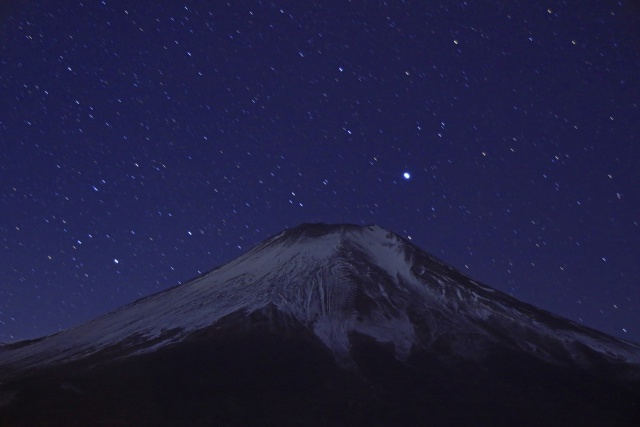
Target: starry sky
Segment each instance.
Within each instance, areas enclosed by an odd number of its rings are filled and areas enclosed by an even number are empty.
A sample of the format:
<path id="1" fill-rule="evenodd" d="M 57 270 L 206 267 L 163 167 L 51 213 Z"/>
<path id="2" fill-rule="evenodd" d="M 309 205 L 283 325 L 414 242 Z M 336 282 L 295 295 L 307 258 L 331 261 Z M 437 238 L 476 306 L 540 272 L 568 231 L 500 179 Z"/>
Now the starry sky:
<path id="1" fill-rule="evenodd" d="M 90 0 L 82 1 L 25 0 L 1 3 L 0 18 L 0 342 L 9 342 L 41 336 L 77 325 L 136 299 L 176 285 L 232 259 L 279 231 L 306 222 L 376 224 L 394 231 L 468 275 L 517 298 L 618 337 L 640 342 L 640 10 L 634 1 L 366 1 L 328 0 L 318 1 Z"/>

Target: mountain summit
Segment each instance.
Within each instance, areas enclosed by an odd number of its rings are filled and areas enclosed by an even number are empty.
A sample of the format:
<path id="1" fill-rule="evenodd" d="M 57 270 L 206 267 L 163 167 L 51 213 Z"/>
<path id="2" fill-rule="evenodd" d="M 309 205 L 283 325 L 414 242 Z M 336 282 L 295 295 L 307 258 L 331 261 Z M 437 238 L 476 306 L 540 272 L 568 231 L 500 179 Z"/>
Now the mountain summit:
<path id="1" fill-rule="evenodd" d="M 463 423 L 477 425 L 508 423 L 537 425 L 551 421 L 585 425 L 632 425 L 639 420 L 640 346 L 579 325 L 522 302 L 471 279 L 393 233 L 376 226 L 304 224 L 274 236 L 233 261 L 184 284 L 140 300 L 70 330 L 37 340 L 0 347 L 0 425 L 26 425 L 46 420 L 56 425 L 129 422 L 133 425 L 189 425 L 214 422 L 218 425 L 411 425 Z M 108 415 L 110 409 L 121 415 Z"/>

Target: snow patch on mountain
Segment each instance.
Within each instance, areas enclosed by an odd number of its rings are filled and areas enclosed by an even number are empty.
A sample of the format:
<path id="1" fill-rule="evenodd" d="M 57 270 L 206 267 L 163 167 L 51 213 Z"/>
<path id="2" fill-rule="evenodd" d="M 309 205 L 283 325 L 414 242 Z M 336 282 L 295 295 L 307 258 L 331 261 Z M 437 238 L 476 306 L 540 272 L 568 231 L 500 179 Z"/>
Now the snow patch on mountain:
<path id="1" fill-rule="evenodd" d="M 551 357 L 547 347 L 559 343 L 577 359 L 576 343 L 580 343 L 610 359 L 640 363 L 639 347 L 580 326 L 537 309 L 467 278 L 393 233 L 376 226 L 363 227 L 346 225 L 303 225 L 274 236 L 230 263 L 175 288 L 147 297 L 79 326 L 25 346 L 0 352 L 0 365 L 15 370 L 81 359 L 103 350 L 117 348 L 121 357 L 149 352 L 185 339 L 194 332 L 213 325 L 225 316 L 238 312 L 248 314 L 271 305 L 305 325 L 341 360 L 349 359 L 351 333 L 365 334 L 379 342 L 393 344 L 397 358 L 404 361 L 418 343 L 433 342 L 440 337 L 449 337 L 455 351 L 466 357 L 475 357 L 479 336 L 488 342 L 496 342 L 510 336 L 509 344 L 544 357 Z M 429 338 L 419 338 L 412 318 L 418 311 L 429 328 Z"/>

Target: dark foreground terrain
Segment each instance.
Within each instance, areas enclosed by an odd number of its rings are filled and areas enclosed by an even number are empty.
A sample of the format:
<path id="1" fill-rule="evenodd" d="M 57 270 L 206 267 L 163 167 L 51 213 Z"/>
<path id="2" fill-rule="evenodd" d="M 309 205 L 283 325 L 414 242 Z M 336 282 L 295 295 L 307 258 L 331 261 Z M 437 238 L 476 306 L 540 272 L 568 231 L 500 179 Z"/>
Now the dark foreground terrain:
<path id="1" fill-rule="evenodd" d="M 424 354 L 415 354 L 405 363 L 395 360 L 391 349 L 362 336 L 353 338 L 353 359 L 356 365 L 349 370 L 336 365 L 333 355 L 306 329 L 268 310 L 252 315 L 250 319 L 223 319 L 224 333 L 218 327 L 202 331 L 187 343 L 116 363 L 90 368 L 91 360 L 51 372 L 41 372 L 32 378 L 1 387 L 5 394 L 17 391 L 12 403 L 0 409 L 0 426 L 362 426 L 484 426 L 507 425 L 532 426 L 640 426 L 640 384 L 634 382 L 623 384 L 602 380 L 579 371 L 544 363 L 518 355 L 498 351 L 481 363 L 451 359 L 447 361 Z"/>

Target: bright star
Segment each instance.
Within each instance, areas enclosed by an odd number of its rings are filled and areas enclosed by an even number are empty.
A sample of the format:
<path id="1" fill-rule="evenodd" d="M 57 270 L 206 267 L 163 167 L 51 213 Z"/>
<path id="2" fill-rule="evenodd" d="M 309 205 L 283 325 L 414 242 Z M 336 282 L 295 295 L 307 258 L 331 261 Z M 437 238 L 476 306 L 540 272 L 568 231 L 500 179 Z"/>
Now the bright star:
<path id="1" fill-rule="evenodd" d="M 405 172 L 404 171 L 403 176 L 405 180 L 409 180 L 411 178 L 411 174 L 409 172 Z"/>

